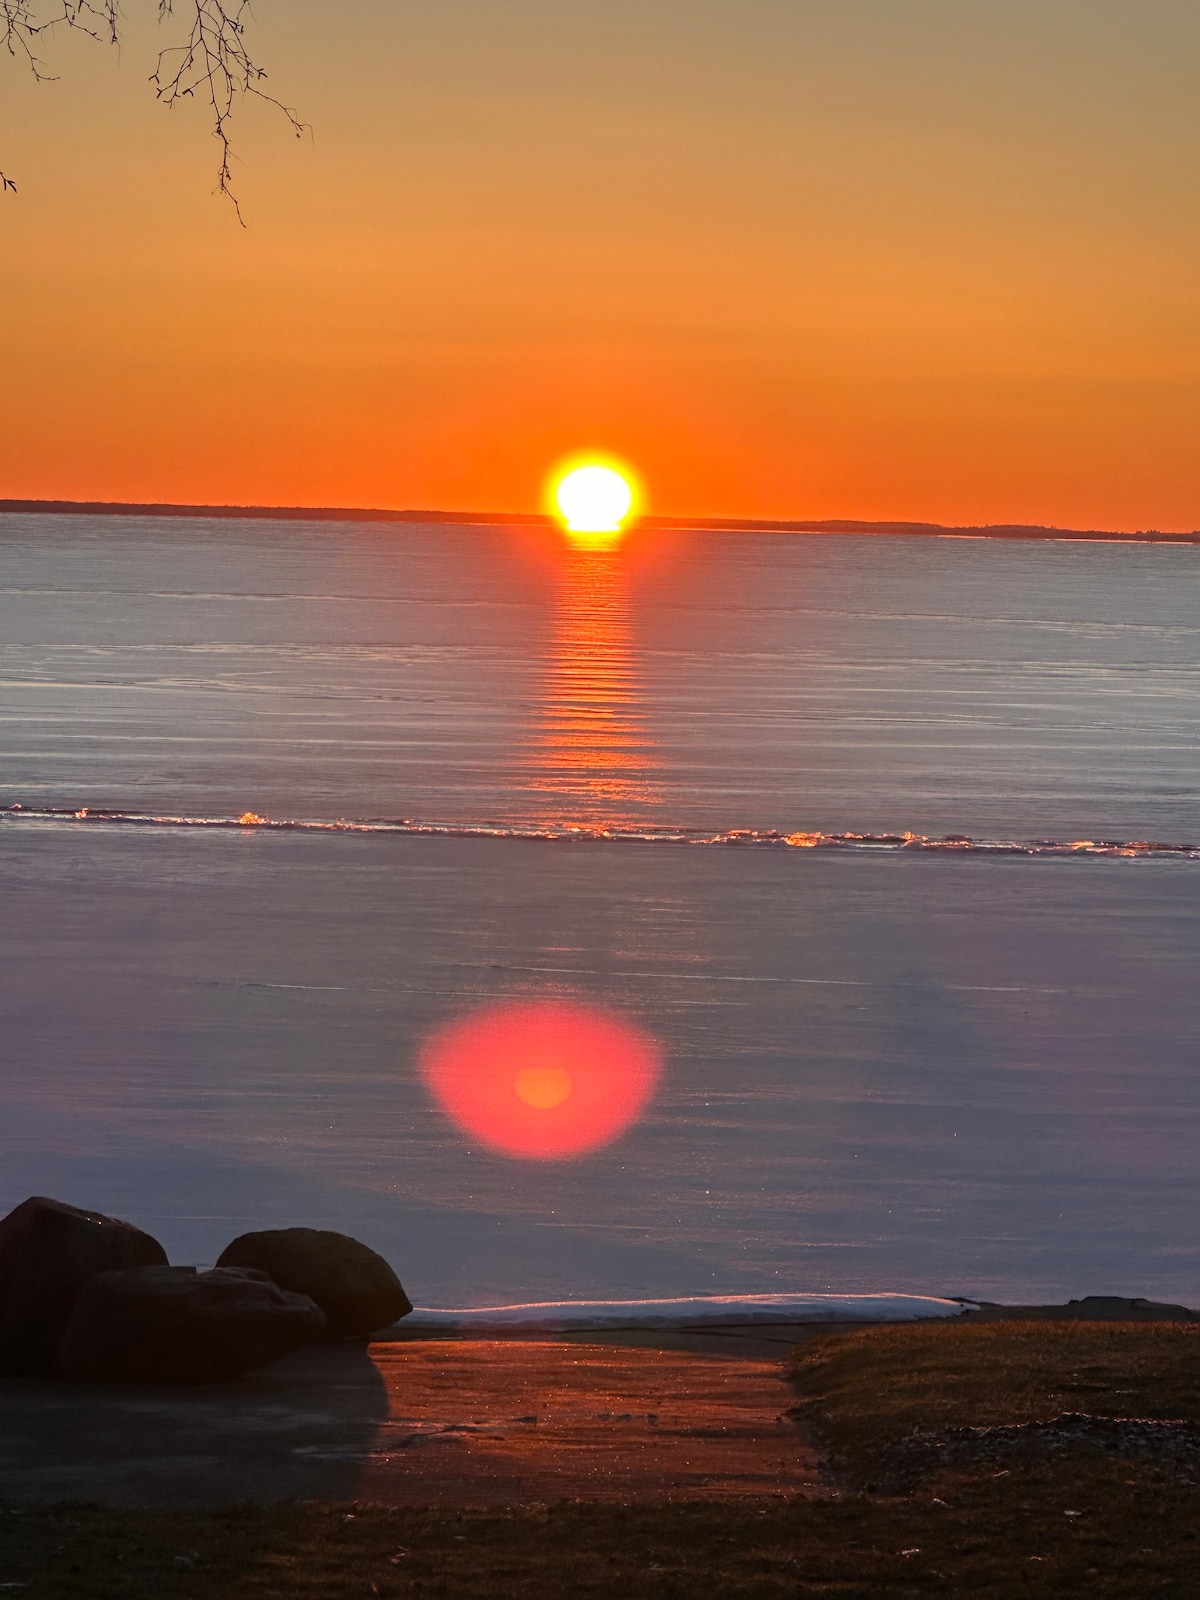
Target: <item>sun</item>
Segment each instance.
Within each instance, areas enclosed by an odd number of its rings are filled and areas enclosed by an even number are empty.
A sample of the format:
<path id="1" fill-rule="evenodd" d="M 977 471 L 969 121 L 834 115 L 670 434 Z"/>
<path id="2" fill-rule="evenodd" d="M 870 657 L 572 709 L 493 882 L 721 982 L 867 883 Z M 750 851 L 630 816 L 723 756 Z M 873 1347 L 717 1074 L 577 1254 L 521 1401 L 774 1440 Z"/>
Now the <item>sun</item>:
<path id="1" fill-rule="evenodd" d="M 592 460 L 574 463 L 556 475 L 553 486 L 553 502 L 569 533 L 596 534 L 619 534 L 634 509 L 636 494 L 632 476 L 623 468 L 603 461 Z"/>

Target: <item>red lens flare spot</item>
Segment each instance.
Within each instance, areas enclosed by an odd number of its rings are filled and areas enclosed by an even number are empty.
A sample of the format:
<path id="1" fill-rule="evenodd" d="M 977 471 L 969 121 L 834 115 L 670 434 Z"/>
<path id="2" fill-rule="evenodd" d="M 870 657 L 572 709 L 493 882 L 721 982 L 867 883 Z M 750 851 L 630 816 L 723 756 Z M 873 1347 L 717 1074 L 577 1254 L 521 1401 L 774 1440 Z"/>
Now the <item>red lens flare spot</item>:
<path id="1" fill-rule="evenodd" d="M 602 1010 L 574 1004 L 541 1002 L 498 1005 L 447 1025 L 427 1040 L 420 1057 L 420 1072 L 435 1101 L 466 1134 L 499 1152 L 532 1160 L 560 1160 L 583 1154 L 612 1140 L 636 1120 L 650 1100 L 661 1071 L 661 1055 L 656 1043 L 637 1027 Z"/>

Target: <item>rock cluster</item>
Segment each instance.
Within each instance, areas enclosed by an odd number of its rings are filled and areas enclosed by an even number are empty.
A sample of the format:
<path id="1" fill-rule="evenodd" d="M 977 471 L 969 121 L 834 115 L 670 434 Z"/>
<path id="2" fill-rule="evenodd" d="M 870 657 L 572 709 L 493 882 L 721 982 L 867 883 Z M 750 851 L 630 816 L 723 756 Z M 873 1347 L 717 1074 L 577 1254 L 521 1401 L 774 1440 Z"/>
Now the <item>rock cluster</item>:
<path id="1" fill-rule="evenodd" d="M 35 1196 L 0 1221 L 0 1374 L 25 1376 L 58 1373 L 78 1381 L 173 1384 L 224 1381 L 320 1339 L 364 1338 L 412 1311 L 411 1304 L 388 1263 L 360 1242 L 336 1233 L 303 1228 L 246 1234 L 231 1243 L 213 1271 L 170 1266 L 161 1244 L 129 1223 Z"/>

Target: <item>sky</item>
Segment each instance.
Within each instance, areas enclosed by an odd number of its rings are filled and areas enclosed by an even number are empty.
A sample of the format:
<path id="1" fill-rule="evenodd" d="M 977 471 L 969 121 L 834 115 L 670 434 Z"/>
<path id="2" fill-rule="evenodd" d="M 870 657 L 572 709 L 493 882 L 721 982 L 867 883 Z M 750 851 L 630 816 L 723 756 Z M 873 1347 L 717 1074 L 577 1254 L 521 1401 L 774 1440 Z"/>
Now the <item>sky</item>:
<path id="1" fill-rule="evenodd" d="M 35 84 L 19 63 L 0 58 L 0 167 L 20 184 L 0 205 L 0 497 L 535 510 L 553 461 L 592 448 L 629 459 L 658 515 L 1020 522 L 1113 529 L 1200 528 L 1200 7 L 1192 0 L 256 0 L 254 41 L 275 89 L 313 129 L 300 140 L 265 106 L 238 113 L 236 182 L 248 227 L 213 192 L 217 152 L 199 105 L 168 114 L 147 83 L 158 39 L 153 0 L 127 0 L 128 32 L 121 53 L 69 36 L 45 47 L 57 81 Z"/>

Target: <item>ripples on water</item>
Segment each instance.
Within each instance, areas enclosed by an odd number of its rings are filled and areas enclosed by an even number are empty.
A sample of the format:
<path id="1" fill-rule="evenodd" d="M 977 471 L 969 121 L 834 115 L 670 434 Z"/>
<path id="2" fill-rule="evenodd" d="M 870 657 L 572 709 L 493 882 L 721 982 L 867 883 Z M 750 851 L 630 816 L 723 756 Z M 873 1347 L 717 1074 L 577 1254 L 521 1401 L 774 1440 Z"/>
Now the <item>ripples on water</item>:
<path id="1" fill-rule="evenodd" d="M 256 814 L 312 821 L 377 817 L 518 828 L 927 835 L 1007 840 L 1195 840 L 1200 662 L 1194 548 L 705 532 L 635 536 L 618 550 L 573 550 L 548 531 L 484 528 L 8 517 L 0 520 L 0 722 L 7 803 L 203 816 Z"/>

